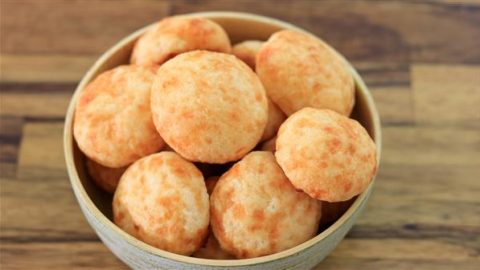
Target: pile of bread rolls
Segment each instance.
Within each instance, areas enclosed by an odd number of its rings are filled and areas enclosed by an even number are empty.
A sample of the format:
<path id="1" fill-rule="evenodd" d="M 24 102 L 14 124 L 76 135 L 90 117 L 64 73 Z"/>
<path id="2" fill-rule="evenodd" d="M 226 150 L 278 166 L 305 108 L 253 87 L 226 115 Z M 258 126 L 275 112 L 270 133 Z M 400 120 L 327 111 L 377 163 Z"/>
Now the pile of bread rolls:
<path id="1" fill-rule="evenodd" d="M 252 258 L 271 254 L 291 248 L 313 237 L 318 233 L 322 212 L 350 200 L 366 189 L 376 172 L 377 164 L 375 145 L 366 130 L 356 121 L 349 118 L 355 103 L 355 85 L 347 64 L 324 41 L 303 32 L 284 30 L 275 33 L 266 41 L 247 40 L 232 46 L 228 35 L 220 25 L 207 19 L 196 17 L 173 16 L 162 20 L 146 31 L 136 42 L 131 55 L 130 64 L 116 67 L 99 75 L 81 92 L 77 102 L 74 120 L 74 138 L 87 159 L 86 166 L 93 181 L 105 191 L 113 193 L 113 220 L 116 225 L 138 239 L 157 248 L 183 255 L 217 259 Z"/>

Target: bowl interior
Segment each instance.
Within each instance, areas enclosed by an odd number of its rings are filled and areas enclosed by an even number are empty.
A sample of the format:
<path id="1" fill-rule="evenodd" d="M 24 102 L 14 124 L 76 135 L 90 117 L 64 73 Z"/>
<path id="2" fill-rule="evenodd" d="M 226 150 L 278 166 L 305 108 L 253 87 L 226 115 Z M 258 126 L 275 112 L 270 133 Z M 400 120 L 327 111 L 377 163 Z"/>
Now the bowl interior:
<path id="1" fill-rule="evenodd" d="M 87 83 L 93 79 L 99 74 L 120 65 L 128 64 L 131 51 L 136 40 L 148 27 L 141 29 L 122 40 L 102 56 L 89 71 L 80 84 L 73 98 L 67 115 L 65 136 L 70 137 L 66 141 L 72 143 L 72 153 L 68 153 L 68 147 L 66 147 L 66 155 L 73 155 L 74 168 L 69 168 L 73 173 L 77 175 L 81 185 L 90 199 L 100 212 L 109 219 L 112 220 L 112 196 L 98 188 L 89 177 L 86 171 L 85 162 L 85 157 L 78 147 L 73 138 L 73 120 L 74 108 L 79 92 L 81 92 Z M 210 13 L 194 14 L 188 16 L 199 16 L 206 17 L 217 22 L 226 30 L 233 44 L 245 40 L 253 39 L 260 40 L 267 40 L 271 34 L 282 29 L 290 28 L 303 31 L 295 26 L 275 20 L 263 17 L 243 14 L 234 13 L 235 15 L 223 12 L 217 13 Z M 376 143 L 380 149 L 380 130 L 378 116 L 370 95 L 363 82 L 355 70 L 352 67 L 351 70 L 356 82 L 356 103 L 351 116 L 362 124 Z M 361 195 L 355 200 L 363 199 Z M 377 155 L 379 156 L 380 152 L 378 148 Z"/>

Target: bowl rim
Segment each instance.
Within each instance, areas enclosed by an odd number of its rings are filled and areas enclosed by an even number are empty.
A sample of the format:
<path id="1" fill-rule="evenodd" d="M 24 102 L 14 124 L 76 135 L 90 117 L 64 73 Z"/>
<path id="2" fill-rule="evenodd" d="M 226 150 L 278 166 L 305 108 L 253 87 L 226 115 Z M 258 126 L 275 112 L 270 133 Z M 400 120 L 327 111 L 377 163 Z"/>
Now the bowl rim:
<path id="1" fill-rule="evenodd" d="M 73 151 L 73 119 L 75 108 L 79 94 L 92 79 L 97 70 L 117 51 L 137 38 L 149 28 L 153 26 L 155 22 L 132 33 L 122 39 L 100 56 L 81 79 L 70 101 L 66 114 L 63 138 L 65 159 L 69 178 L 73 189 L 80 204 L 84 205 L 87 209 L 103 226 L 116 234 L 129 244 L 152 255 L 183 263 L 207 266 L 229 266 L 233 267 L 255 265 L 276 261 L 296 254 L 312 247 L 326 238 L 339 228 L 354 214 L 373 188 L 376 174 L 373 178 L 367 189 L 361 193 L 349 208 L 336 222 L 314 237 L 292 248 L 269 255 L 250 259 L 218 260 L 192 257 L 176 254 L 153 247 L 139 240 L 120 229 L 97 208 L 87 193 L 81 182 L 74 162 Z M 354 78 L 357 90 L 361 92 L 367 105 L 367 109 L 372 118 L 372 128 L 377 154 L 377 166 L 379 166 L 382 142 L 380 118 L 372 96 L 364 82 L 355 69 L 344 57 L 333 48 L 335 52 L 347 63 Z M 292 29 L 311 34 L 307 31 L 287 22 L 265 16 L 248 13 L 224 11 L 213 11 L 209 12 L 199 12 L 180 15 L 190 17 L 202 17 L 212 19 L 226 18 L 231 19 L 248 20 L 277 26 L 286 29 Z"/>

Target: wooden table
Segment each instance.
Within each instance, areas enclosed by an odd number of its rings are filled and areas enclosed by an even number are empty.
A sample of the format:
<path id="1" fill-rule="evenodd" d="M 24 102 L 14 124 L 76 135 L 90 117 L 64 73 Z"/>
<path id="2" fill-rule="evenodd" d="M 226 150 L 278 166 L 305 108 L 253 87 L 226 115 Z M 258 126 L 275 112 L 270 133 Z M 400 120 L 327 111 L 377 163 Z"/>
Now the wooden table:
<path id="1" fill-rule="evenodd" d="M 1 89 L 0 100 L 1 240 L 0 269 L 126 268 L 100 241 L 85 221 L 74 198 L 66 173 L 62 149 L 62 130 L 66 107 L 79 79 L 100 54 L 125 35 L 166 15 L 198 11 L 221 10 L 251 11 L 289 21 L 313 32 L 327 41 L 352 61 L 371 89 L 381 113 L 384 139 L 382 162 L 374 193 L 366 210 L 346 238 L 317 269 L 480 269 L 480 1 L 409 1 L 208 1 L 201 3 L 194 1 L 23 1 L 1 0 Z"/>

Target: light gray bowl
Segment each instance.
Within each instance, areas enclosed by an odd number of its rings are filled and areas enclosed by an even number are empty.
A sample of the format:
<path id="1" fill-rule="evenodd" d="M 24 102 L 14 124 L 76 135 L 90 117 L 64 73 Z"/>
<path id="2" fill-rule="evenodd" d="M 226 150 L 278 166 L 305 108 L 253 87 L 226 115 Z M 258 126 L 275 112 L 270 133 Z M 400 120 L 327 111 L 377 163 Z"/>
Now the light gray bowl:
<path id="1" fill-rule="evenodd" d="M 134 43 L 150 26 L 148 26 L 129 35 L 103 54 L 89 70 L 80 82 L 70 103 L 66 117 L 64 135 L 64 150 L 68 172 L 75 195 L 82 210 L 87 220 L 100 238 L 113 253 L 124 262 L 133 268 L 142 269 L 308 269 L 313 267 L 325 258 L 337 245 L 351 228 L 364 207 L 372 191 L 374 180 L 369 186 L 355 201 L 342 217 L 331 226 L 313 238 L 295 247 L 275 254 L 252 259 L 232 260 L 213 260 L 196 258 L 179 255 L 158 249 L 140 241 L 121 230 L 112 222 L 111 205 L 111 196 L 99 190 L 88 178 L 84 162 L 84 157 L 78 148 L 73 137 L 73 119 L 76 103 L 79 95 L 84 89 L 87 84 L 99 74 L 116 66 L 127 63 Z M 233 43 L 249 39 L 266 40 L 273 33 L 282 29 L 293 29 L 304 31 L 290 24 L 274 19 L 250 14 L 229 12 L 207 12 L 185 15 L 208 18 L 220 24 L 229 35 Z M 356 103 L 352 117 L 358 120 L 367 130 L 377 145 L 377 157 L 379 162 L 381 149 L 381 134 L 379 117 L 372 97 L 363 81 L 353 67 L 349 64 L 351 71 L 356 83 Z"/>

